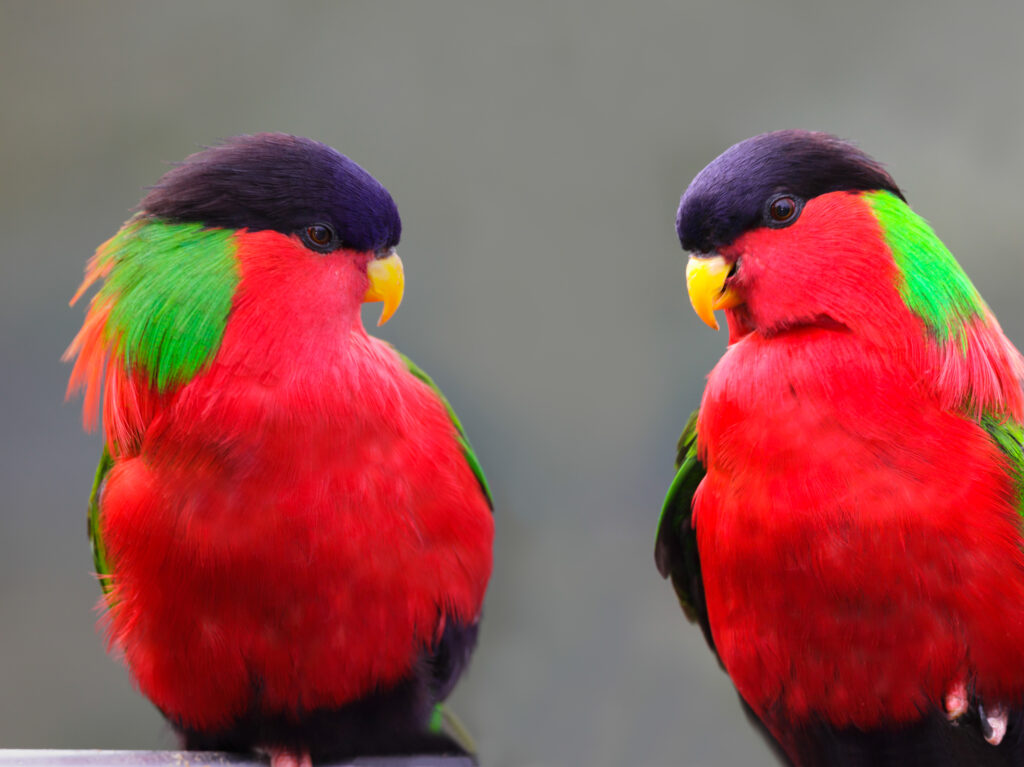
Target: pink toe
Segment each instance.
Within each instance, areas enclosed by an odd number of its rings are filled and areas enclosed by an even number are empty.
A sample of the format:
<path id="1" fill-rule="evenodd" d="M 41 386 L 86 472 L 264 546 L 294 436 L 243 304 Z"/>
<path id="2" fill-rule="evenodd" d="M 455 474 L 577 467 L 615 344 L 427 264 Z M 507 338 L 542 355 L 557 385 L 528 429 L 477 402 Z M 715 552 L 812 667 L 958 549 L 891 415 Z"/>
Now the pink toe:
<path id="1" fill-rule="evenodd" d="M 268 749 L 271 761 L 271 767 L 312 767 L 312 761 L 309 751 L 305 750 L 300 753 L 296 753 L 283 749 L 273 749 Z"/>

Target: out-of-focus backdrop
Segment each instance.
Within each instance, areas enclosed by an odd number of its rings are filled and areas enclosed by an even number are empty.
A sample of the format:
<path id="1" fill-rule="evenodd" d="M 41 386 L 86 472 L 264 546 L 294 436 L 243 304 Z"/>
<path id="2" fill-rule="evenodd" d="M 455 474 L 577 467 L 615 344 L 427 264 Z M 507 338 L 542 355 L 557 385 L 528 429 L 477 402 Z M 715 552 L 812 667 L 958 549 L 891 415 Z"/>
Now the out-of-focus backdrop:
<path id="1" fill-rule="evenodd" d="M 63 404 L 68 368 L 59 358 L 82 319 L 82 307 L 67 308 L 89 254 L 125 220 L 146 186 L 199 145 L 238 133 L 272 130 L 315 136 L 351 156 L 390 188 L 402 212 L 407 302 L 381 333 L 430 371 L 460 411 L 497 498 L 497 557 L 479 652 L 453 703 L 479 739 L 484 766 L 759 765 L 770 759 L 695 627 L 687 624 L 651 560 L 655 522 L 671 473 L 675 439 L 726 339 L 698 322 L 684 298 L 682 254 L 672 226 L 678 197 L 692 176 L 727 146 L 752 134 L 785 127 L 823 129 L 851 138 L 887 164 L 911 201 L 958 256 L 1016 342 L 1024 344 L 1024 192 L 1024 4 L 863 1 L 841 4 L 704 0 L 638 3 L 596 2 L 146 2 L 0 2 L 0 535 L 0 747 L 171 747 L 172 734 L 105 649 L 94 626 L 98 596 L 85 537 L 85 505 L 100 447 L 99 437 L 81 432 L 78 402 Z"/>

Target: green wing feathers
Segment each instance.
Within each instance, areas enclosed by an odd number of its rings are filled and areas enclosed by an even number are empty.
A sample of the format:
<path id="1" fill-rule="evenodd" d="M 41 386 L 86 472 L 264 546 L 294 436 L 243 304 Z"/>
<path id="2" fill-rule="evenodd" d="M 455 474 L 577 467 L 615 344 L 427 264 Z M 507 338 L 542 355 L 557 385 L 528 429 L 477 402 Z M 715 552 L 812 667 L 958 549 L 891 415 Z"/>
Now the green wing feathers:
<path id="1" fill-rule="evenodd" d="M 676 463 L 676 474 L 664 500 L 657 528 L 655 559 L 662 577 L 669 577 L 680 542 L 691 531 L 692 503 L 694 494 L 705 473 L 704 468 L 697 457 L 697 434 L 696 427 L 698 414 L 696 410 L 689 418 L 678 443 Z"/>
<path id="2" fill-rule="evenodd" d="M 468 464 L 473 472 L 492 510 L 494 506 L 493 498 L 487 481 L 479 461 L 474 452 L 463 427 L 456 413 L 441 391 L 428 374 L 423 371 L 415 362 L 399 351 L 395 350 L 412 375 L 430 387 L 443 404 L 456 431 L 456 435 Z"/>
<path id="3" fill-rule="evenodd" d="M 96 473 L 89 499 L 88 508 L 88 524 L 87 528 L 92 551 L 95 572 L 105 595 L 109 593 L 112 585 L 109 580 L 110 571 L 106 558 L 105 547 L 102 538 L 100 524 L 100 509 L 99 504 L 100 496 L 105 479 L 114 462 L 109 450 L 104 447 Z"/>
<path id="4" fill-rule="evenodd" d="M 981 419 L 981 424 L 1001 450 L 1006 458 L 1015 488 L 1017 509 L 1024 518 L 1024 426 L 1007 419 L 999 419 L 985 414 Z"/>
<path id="5" fill-rule="evenodd" d="M 655 562 L 663 577 L 670 578 L 682 608 L 688 619 L 700 624 L 710 648 L 715 649 L 709 626 L 695 530 L 692 523 L 692 506 L 695 493 L 706 472 L 698 456 L 697 435 L 698 411 L 690 415 L 678 444 L 676 464 L 677 471 L 664 501 L 656 535 Z"/>

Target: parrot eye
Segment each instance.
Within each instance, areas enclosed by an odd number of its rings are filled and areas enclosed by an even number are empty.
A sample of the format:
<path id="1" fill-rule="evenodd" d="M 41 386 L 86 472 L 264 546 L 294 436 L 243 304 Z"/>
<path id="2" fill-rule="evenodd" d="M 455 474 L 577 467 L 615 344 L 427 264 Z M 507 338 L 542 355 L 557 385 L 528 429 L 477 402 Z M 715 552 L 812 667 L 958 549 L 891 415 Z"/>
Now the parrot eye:
<path id="1" fill-rule="evenodd" d="M 768 204 L 766 224 L 771 227 L 778 228 L 783 226 L 787 226 L 795 221 L 799 214 L 802 208 L 802 201 L 788 195 L 781 195 L 772 199 Z"/>
<path id="2" fill-rule="evenodd" d="M 333 249 L 335 242 L 335 234 L 333 230 L 329 225 L 323 224 L 315 224 L 305 228 L 300 235 L 307 247 L 318 252 L 328 252 Z"/>

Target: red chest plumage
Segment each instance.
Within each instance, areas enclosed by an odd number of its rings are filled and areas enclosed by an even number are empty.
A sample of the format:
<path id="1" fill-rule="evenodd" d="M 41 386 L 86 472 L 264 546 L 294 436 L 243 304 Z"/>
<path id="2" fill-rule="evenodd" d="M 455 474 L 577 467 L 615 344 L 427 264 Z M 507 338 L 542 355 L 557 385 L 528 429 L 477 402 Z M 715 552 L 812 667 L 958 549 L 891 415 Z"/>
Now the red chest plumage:
<path id="1" fill-rule="evenodd" d="M 283 277 L 246 272 L 221 349 L 210 370 L 175 393 L 147 426 L 137 455 L 123 457 L 110 473 L 102 499 L 103 534 L 113 572 L 112 636 L 123 650 L 137 684 L 166 714 L 189 727 L 217 728 L 257 703 L 266 711 L 284 713 L 336 707 L 405 676 L 449 620 L 474 621 L 479 613 L 491 567 L 492 516 L 486 500 L 463 454 L 446 409 L 431 389 L 412 376 L 392 349 L 356 328 L 329 321 L 333 286 L 321 271 L 275 293 L 277 304 L 267 303 L 261 280 Z M 249 303 L 246 296 L 262 296 L 260 304 Z M 279 332 L 290 321 L 296 333 Z"/>
<path id="2" fill-rule="evenodd" d="M 703 400 L 699 432 L 708 472 L 695 498 L 695 517 L 711 627 L 721 658 L 742 696 L 767 723 L 798 722 L 814 717 L 838 726 L 872 727 L 882 721 L 908 721 L 929 705 L 941 706 L 942 697 L 957 680 L 974 679 L 979 693 L 995 700 L 1024 693 L 1024 567 L 1017 516 L 1004 460 L 984 430 L 970 420 L 945 411 L 904 361 L 890 360 L 847 332 L 806 327 L 766 340 L 754 333 L 732 346 L 712 374 Z"/>

